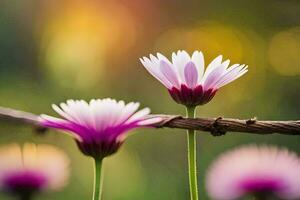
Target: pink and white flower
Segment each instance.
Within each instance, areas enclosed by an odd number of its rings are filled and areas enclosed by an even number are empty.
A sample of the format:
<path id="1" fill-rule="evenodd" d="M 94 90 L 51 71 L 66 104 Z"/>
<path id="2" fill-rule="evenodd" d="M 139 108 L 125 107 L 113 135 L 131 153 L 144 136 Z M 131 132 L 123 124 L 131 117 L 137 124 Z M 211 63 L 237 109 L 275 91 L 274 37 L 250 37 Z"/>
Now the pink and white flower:
<path id="1" fill-rule="evenodd" d="M 188 106 L 194 106 L 206 104 L 214 97 L 218 89 L 235 80 L 242 76 L 248 71 L 247 66 L 238 64 L 234 64 L 229 67 L 230 62 L 229 60 L 223 61 L 221 55 L 215 58 L 208 66 L 205 71 L 204 66 L 204 58 L 202 52 L 196 51 L 195 50 L 191 57 L 186 51 L 179 51 L 172 54 L 172 63 L 166 57 L 159 53 L 157 53 L 157 57 L 150 55 L 149 58 L 145 57 L 141 58 L 140 60 L 149 73 L 151 74 L 165 86 L 174 100 L 178 103 Z"/>
<path id="2" fill-rule="evenodd" d="M 70 162 L 66 154 L 59 149 L 49 145 L 45 145 L 25 144 L 23 148 L 16 144 L 0 147 L 0 186 L 1 190 L 18 196 L 21 199 L 30 199 L 31 196 L 38 192 L 52 190 L 59 190 L 67 184 L 70 172 L 69 166 Z"/>
<path id="3" fill-rule="evenodd" d="M 263 146 L 259 147 L 255 145 L 251 145 L 249 146 L 245 146 L 223 154 L 211 166 L 208 171 L 206 179 L 206 185 L 209 196 L 213 199 L 218 200 L 231 200 L 238 199 L 246 195 L 255 195 L 260 196 L 265 195 L 274 195 L 281 199 L 300 199 L 300 158 L 296 154 L 285 149 L 281 149 L 273 146 Z"/>
<path id="4" fill-rule="evenodd" d="M 128 131 L 140 127 L 149 127 L 153 124 L 161 121 L 161 118 L 155 117 L 149 117 L 150 109 L 146 107 L 138 112 L 139 103 L 132 102 L 127 104 L 123 101 L 118 101 L 108 98 L 106 99 L 99 99 L 95 100 L 93 99 L 88 103 L 83 100 L 69 100 L 65 103 L 61 103 L 60 107 L 56 105 L 52 105 L 53 109 L 65 119 L 62 119 L 45 115 L 41 115 L 40 122 L 42 126 L 69 131 L 74 136 L 81 151 L 86 155 L 91 156 L 97 159 L 103 158 L 116 152 L 124 141 L 128 135 Z"/>

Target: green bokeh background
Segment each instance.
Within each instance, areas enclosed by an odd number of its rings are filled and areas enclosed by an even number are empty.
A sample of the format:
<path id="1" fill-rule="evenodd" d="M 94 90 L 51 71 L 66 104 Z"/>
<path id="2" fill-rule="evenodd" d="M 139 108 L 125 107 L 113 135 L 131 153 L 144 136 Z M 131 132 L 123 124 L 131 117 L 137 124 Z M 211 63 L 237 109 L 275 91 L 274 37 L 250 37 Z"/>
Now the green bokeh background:
<path id="1" fill-rule="evenodd" d="M 30 0 L 0 0 L 0 105 L 37 113 L 55 114 L 49 105 L 70 99 L 85 99 L 110 97 L 127 101 L 139 101 L 143 107 L 150 107 L 153 113 L 176 114 L 184 114 L 184 107 L 174 103 L 163 86 L 150 75 L 141 65 L 138 58 L 151 53 L 161 52 L 170 58 L 172 52 L 182 48 L 191 53 L 194 50 L 202 50 L 208 63 L 211 59 L 221 54 L 235 63 L 245 63 L 249 65 L 249 71 L 245 76 L 220 90 L 212 102 L 198 108 L 197 116 L 212 117 L 252 118 L 278 120 L 299 119 L 300 111 L 299 101 L 300 97 L 300 1 L 264 0 L 231 0 L 225 1 L 209 0 L 125 0 L 121 1 L 49 0 L 34 1 Z M 104 200 L 142 199 L 147 200 L 185 200 L 189 198 L 188 190 L 186 148 L 186 136 L 183 130 L 165 129 L 159 130 L 139 129 L 126 142 L 117 154 L 105 159 Z M 44 135 L 36 135 L 30 127 L 15 126 L 10 123 L 2 122 L 0 127 L 1 135 L 0 144 L 33 142 L 53 144 L 65 150 L 72 160 L 72 175 L 68 186 L 59 192 L 40 195 L 37 199 L 49 200 L 84 199 L 91 199 L 93 179 L 93 161 L 79 152 L 72 138 L 62 133 L 51 131 Z M 201 199 L 208 199 L 205 189 L 205 173 L 209 165 L 220 153 L 239 145 L 251 143 L 276 144 L 300 153 L 299 136 L 270 135 L 263 136 L 238 133 L 229 133 L 221 137 L 214 137 L 206 133 L 199 132 L 198 137 L 199 193 Z M 1 195 L 0 199 L 10 199 Z"/>

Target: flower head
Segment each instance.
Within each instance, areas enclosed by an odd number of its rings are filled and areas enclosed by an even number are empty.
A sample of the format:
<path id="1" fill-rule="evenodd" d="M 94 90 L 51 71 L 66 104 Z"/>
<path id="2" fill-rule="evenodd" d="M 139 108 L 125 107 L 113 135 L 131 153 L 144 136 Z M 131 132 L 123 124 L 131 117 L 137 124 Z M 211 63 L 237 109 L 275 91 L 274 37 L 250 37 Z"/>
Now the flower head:
<path id="1" fill-rule="evenodd" d="M 52 106 L 55 111 L 65 119 L 61 119 L 45 115 L 41 115 L 40 122 L 42 126 L 70 131 L 75 138 L 80 149 L 84 154 L 96 158 L 103 158 L 116 152 L 127 136 L 129 130 L 140 127 L 150 126 L 154 123 L 158 122 L 162 119 L 155 117 L 150 118 L 146 116 L 150 113 L 150 108 L 145 108 L 137 112 L 139 104 L 133 102 L 126 104 L 122 101 L 118 101 L 109 98 L 103 99 L 92 100 L 88 103 L 82 100 L 69 100 L 65 103 L 61 103 L 60 107 L 55 105 Z"/>
<path id="2" fill-rule="evenodd" d="M 230 60 L 222 61 L 222 56 L 216 57 L 208 66 L 204 71 L 204 58 L 202 52 L 196 51 L 191 56 L 185 51 L 179 51 L 172 54 L 172 63 L 166 57 L 159 53 L 157 53 L 157 58 L 151 54 L 149 58 L 145 57 L 141 58 L 140 60 L 146 69 L 167 88 L 171 96 L 177 103 L 189 106 L 194 106 L 206 104 L 213 98 L 219 88 L 235 80 L 243 75 L 248 71 L 246 65 L 234 64 L 229 67 Z"/>
<path id="3" fill-rule="evenodd" d="M 22 199 L 26 199 L 38 192 L 46 190 L 56 190 L 66 185 L 69 177 L 69 160 L 65 153 L 58 149 L 49 145 L 43 145 L 25 144 L 23 148 L 15 144 L 0 147 L 0 187 L 2 191 L 8 192 L 18 196 Z"/>
<path id="4" fill-rule="evenodd" d="M 238 199 L 245 195 L 274 195 L 281 199 L 300 199 L 300 159 L 296 154 L 284 149 L 280 149 L 273 146 L 262 146 L 260 147 L 254 145 L 250 146 L 245 146 L 221 155 L 212 165 L 208 171 L 206 181 L 207 190 L 210 197 L 217 200 L 229 200 Z"/>

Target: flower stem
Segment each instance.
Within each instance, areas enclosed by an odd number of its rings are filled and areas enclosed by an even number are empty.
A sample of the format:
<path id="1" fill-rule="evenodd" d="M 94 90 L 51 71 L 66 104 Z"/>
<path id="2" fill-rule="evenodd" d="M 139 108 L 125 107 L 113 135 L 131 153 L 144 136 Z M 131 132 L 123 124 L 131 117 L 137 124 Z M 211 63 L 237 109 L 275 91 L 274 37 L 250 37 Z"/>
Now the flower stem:
<path id="1" fill-rule="evenodd" d="M 103 159 L 95 159 L 95 163 L 94 167 L 95 171 L 94 178 L 94 187 L 93 200 L 101 200 L 102 196 L 101 198 L 102 192 L 102 163 Z"/>
<path id="2" fill-rule="evenodd" d="M 189 180 L 190 194 L 191 200 L 198 200 L 198 194 L 197 181 L 197 177 L 196 150 L 196 137 L 195 130 L 188 130 L 187 132 L 188 152 L 188 164 Z M 186 110 L 186 114 L 188 118 L 195 118 L 195 108 L 197 107 L 187 107 Z"/>

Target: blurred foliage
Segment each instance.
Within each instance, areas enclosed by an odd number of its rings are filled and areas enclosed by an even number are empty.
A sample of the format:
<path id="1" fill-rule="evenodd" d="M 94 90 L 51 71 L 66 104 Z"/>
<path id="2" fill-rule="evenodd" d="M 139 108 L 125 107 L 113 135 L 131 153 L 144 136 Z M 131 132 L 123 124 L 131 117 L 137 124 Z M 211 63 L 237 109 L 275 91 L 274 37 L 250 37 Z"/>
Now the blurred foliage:
<path id="1" fill-rule="evenodd" d="M 255 116 L 259 119 L 299 119 L 300 114 L 299 99 L 300 84 L 298 83 L 300 74 L 300 1 L 294 0 L 287 1 L 277 0 L 213 1 L 203 0 L 155 0 L 151 1 L 141 0 L 106 1 L 94 0 L 56 0 L 50 1 L 0 0 L 0 105 L 21 109 L 38 113 L 53 113 L 49 105 L 71 98 L 81 98 L 85 99 L 110 97 L 130 101 L 140 101 L 143 106 L 149 106 L 154 113 L 183 114 L 184 108 L 174 103 L 161 84 L 148 74 L 137 58 L 152 53 L 160 52 L 170 57 L 173 50 L 184 49 L 190 52 L 194 50 L 202 50 L 208 63 L 211 59 L 220 54 L 234 62 L 249 64 L 249 73 L 244 77 L 221 89 L 211 103 L 198 108 L 198 116 L 215 117 L 219 116 L 239 118 L 249 118 Z M 188 190 L 186 152 L 186 137 L 182 130 L 163 129 L 165 130 L 138 130 L 134 136 L 130 137 L 117 154 L 105 160 L 104 199 L 115 200 L 138 199 L 150 200 L 163 199 L 181 200 L 188 198 Z M 52 131 L 43 136 L 36 136 L 29 127 L 17 127 L 12 124 L 1 123 L 1 132 L 0 143 L 23 142 L 27 141 L 53 144 L 64 149 L 71 156 L 73 169 L 69 186 L 60 192 L 41 196 L 36 199 L 90 199 L 92 192 L 93 175 L 92 160 L 81 155 L 72 139 L 64 134 Z M 291 149 L 300 153 L 300 137 L 294 136 L 268 135 L 264 136 L 230 133 L 225 136 L 215 138 L 207 134 L 199 133 L 198 141 L 200 196 L 205 196 L 204 179 L 205 171 L 214 158 L 225 150 L 244 143 L 274 143 Z M 9 199 L 2 195 L 0 199 Z"/>

